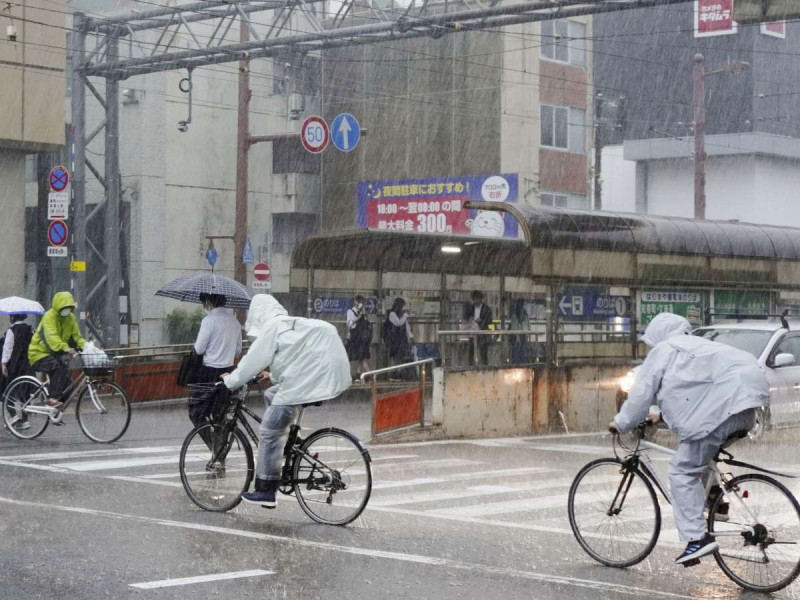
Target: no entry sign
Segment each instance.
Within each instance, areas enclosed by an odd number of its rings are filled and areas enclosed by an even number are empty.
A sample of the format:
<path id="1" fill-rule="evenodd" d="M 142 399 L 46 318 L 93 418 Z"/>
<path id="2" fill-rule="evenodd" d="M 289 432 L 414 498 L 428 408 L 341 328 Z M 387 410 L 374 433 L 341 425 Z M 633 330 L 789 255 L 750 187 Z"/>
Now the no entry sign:
<path id="1" fill-rule="evenodd" d="M 268 281 L 270 277 L 270 269 L 268 265 L 263 262 L 258 262 L 254 267 L 254 278 L 259 281 Z"/>
<path id="2" fill-rule="evenodd" d="M 302 123 L 301 134 L 301 141 L 306 150 L 312 153 L 318 153 L 323 151 L 327 146 L 330 138 L 328 125 L 322 117 L 314 115 L 309 117 Z"/>
<path id="3" fill-rule="evenodd" d="M 66 243 L 68 235 L 68 229 L 66 223 L 60 220 L 56 220 L 51 222 L 48 228 L 48 240 L 52 246 L 62 246 Z"/>

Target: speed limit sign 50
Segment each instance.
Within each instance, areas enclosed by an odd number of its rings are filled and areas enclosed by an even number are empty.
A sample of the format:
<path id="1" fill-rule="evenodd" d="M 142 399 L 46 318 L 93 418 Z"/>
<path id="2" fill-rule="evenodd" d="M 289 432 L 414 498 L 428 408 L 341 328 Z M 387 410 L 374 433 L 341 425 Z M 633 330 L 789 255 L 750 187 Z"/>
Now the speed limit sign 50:
<path id="1" fill-rule="evenodd" d="M 323 151 L 327 146 L 330 138 L 328 125 L 322 117 L 314 115 L 309 117 L 303 122 L 301 130 L 301 141 L 306 150 L 312 153 L 318 153 Z"/>

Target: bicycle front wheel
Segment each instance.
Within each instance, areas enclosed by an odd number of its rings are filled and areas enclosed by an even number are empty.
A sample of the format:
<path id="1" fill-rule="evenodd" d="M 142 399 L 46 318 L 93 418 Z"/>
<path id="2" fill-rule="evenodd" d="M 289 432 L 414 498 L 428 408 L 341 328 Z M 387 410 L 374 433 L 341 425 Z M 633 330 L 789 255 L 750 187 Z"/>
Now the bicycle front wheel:
<path id="1" fill-rule="evenodd" d="M 47 395 L 46 387 L 34 377 L 23 376 L 16 379 L 10 383 L 5 392 L 3 402 L 3 420 L 8 430 L 16 437 L 21 439 L 30 440 L 40 436 L 46 429 L 49 423 L 51 409 L 46 405 Z"/>
<path id="2" fill-rule="evenodd" d="M 345 525 L 357 519 L 365 508 L 371 494 L 372 479 L 369 453 L 356 438 L 346 431 L 330 428 L 312 433 L 295 456 L 293 471 L 294 489 L 300 506 L 309 517 L 318 523 L 334 525 Z"/>
<path id="3" fill-rule="evenodd" d="M 129 426 L 131 415 L 131 407 L 125 391 L 117 384 L 105 381 L 94 381 L 88 383 L 79 396 L 76 407 L 76 415 L 79 426 L 85 435 L 91 440 L 98 443 L 113 443 L 122 437 Z"/>
<path id="4" fill-rule="evenodd" d="M 800 574 L 800 506 L 795 498 L 785 486 L 771 477 L 759 474 L 745 474 L 733 478 L 726 487 L 725 496 L 719 495 L 709 513 L 709 531 L 713 534 L 720 547 L 714 556 L 719 566 L 730 579 L 745 589 L 767 593 L 782 589 L 789 585 Z M 719 505 L 724 502 L 729 504 L 727 521 L 720 521 L 717 511 Z"/>
<path id="5" fill-rule="evenodd" d="M 248 490 L 253 477 L 254 465 L 252 449 L 243 432 L 239 429 L 230 429 L 226 432 L 222 426 L 212 423 L 205 423 L 192 430 L 184 441 L 180 454 L 179 469 L 182 483 L 187 494 L 194 503 L 205 510 L 217 512 L 229 511 L 240 503 L 242 494 Z"/>
<path id="6" fill-rule="evenodd" d="M 617 459 L 608 458 L 591 461 L 579 471 L 570 488 L 568 499 L 568 509 L 570 525 L 579 544 L 593 558 L 604 565 L 621 568 L 635 565 L 647 557 L 657 542 L 660 533 L 661 521 L 660 508 L 652 485 L 639 470 L 629 470 Z"/>

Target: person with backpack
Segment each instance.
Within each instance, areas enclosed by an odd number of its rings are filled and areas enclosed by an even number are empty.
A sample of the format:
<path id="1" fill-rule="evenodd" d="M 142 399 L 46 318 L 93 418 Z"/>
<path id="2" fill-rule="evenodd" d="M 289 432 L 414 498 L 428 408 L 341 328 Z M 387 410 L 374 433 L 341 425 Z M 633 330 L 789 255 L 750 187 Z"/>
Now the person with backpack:
<path id="1" fill-rule="evenodd" d="M 359 382 L 361 375 L 369 370 L 368 360 L 372 357 L 370 350 L 373 332 L 372 323 L 368 320 L 364 306 L 364 297 L 357 294 L 353 305 L 347 312 L 346 316 L 348 332 L 345 345 L 349 360 L 356 363 L 356 373 L 355 382 Z"/>
<path id="2" fill-rule="evenodd" d="M 407 314 L 406 301 L 401 296 L 395 299 L 391 309 L 386 318 L 383 325 L 383 340 L 386 346 L 391 367 L 404 363 L 412 353 L 412 348 L 413 336 Z"/>
<path id="3" fill-rule="evenodd" d="M 33 371 L 28 360 L 28 350 L 33 334 L 33 328 L 26 322 L 27 314 L 10 315 L 10 326 L 3 337 L 1 362 L 4 387 L 18 377 L 25 375 L 34 375 Z M 12 416 L 11 425 L 19 429 L 29 429 L 30 425 L 25 415 L 16 415 L 14 409 L 9 406 L 9 411 Z"/>

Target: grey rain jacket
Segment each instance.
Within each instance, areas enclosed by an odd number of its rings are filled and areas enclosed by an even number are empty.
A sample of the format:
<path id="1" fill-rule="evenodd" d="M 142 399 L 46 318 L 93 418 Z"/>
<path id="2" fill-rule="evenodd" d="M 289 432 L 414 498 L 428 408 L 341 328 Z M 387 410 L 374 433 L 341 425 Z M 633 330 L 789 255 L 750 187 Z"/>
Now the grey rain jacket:
<path id="1" fill-rule="evenodd" d="M 731 416 L 747 409 L 766 405 L 769 397 L 769 386 L 765 375 L 752 355 L 732 347 L 691 335 L 691 326 L 685 318 L 669 313 L 663 313 L 656 316 L 648 326 L 641 340 L 653 348 L 637 372 L 634 383 L 627 399 L 614 419 L 617 429 L 622 432 L 628 431 L 644 420 L 651 405 L 657 404 L 668 427 L 678 435 L 681 441 L 692 441 L 704 438 Z"/>

